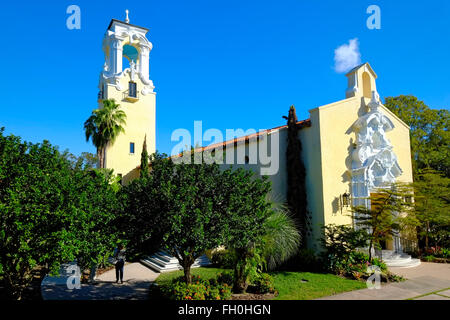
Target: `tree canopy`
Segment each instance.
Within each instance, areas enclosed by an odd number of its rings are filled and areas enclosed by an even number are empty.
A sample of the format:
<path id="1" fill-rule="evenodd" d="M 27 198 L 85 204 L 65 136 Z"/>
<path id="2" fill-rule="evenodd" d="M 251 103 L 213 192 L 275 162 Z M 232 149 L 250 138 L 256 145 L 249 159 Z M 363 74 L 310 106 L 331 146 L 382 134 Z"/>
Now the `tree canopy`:
<path id="1" fill-rule="evenodd" d="M 136 243 L 151 245 L 151 238 L 178 259 L 184 270 L 186 283 L 191 281 L 190 268 L 194 261 L 206 251 L 231 242 L 235 248 L 247 248 L 264 230 L 263 223 L 268 214 L 267 194 L 271 188 L 268 180 L 255 177 L 253 172 L 241 169 L 235 170 L 221 170 L 218 164 L 191 164 L 173 161 L 164 155 L 154 153 L 151 157 L 151 170 L 148 176 L 135 180 L 128 186 L 123 188 L 123 195 L 126 200 L 126 209 L 123 218 L 126 222 L 125 233 Z M 189 156 L 194 157 L 193 151 Z"/>
<path id="2" fill-rule="evenodd" d="M 58 270 L 60 263 L 69 262 L 77 259 L 81 266 L 97 261 L 112 248 L 115 237 L 110 228 L 110 222 L 117 210 L 117 203 L 114 190 L 103 172 L 94 170 L 86 170 L 83 157 L 72 162 L 68 153 L 61 153 L 47 141 L 36 144 L 24 142 L 17 136 L 3 136 L 3 128 L 0 133 L 0 270 L 9 294 L 14 298 L 20 299 L 23 291 L 31 282 L 33 267 L 49 265 L 48 271 L 54 272 Z"/>
<path id="3" fill-rule="evenodd" d="M 410 127 L 411 145 L 411 150 L 414 174 L 416 179 L 423 168 L 430 168 L 443 173 L 446 177 L 450 177 L 450 134 L 449 130 L 450 124 L 450 112 L 446 109 L 432 109 L 416 97 L 411 95 L 401 95 L 397 97 L 386 97 L 385 102 L 386 107 L 406 123 Z"/>
<path id="4" fill-rule="evenodd" d="M 431 169 L 426 169 L 419 175 L 419 179 L 414 182 L 414 199 L 415 215 L 420 223 L 418 230 L 419 239 L 427 250 L 430 244 L 437 246 L 450 247 L 450 179 Z"/>
<path id="5" fill-rule="evenodd" d="M 120 110 L 120 105 L 116 103 L 114 99 L 108 99 L 102 101 L 102 107 L 94 110 L 91 115 L 84 124 L 86 140 L 92 139 L 93 144 L 97 149 L 97 156 L 99 160 L 99 167 L 104 169 L 105 163 L 104 164 L 105 157 L 105 149 L 108 143 L 113 143 L 121 132 L 124 132 L 124 127 L 126 123 L 126 113 L 122 110 Z"/>

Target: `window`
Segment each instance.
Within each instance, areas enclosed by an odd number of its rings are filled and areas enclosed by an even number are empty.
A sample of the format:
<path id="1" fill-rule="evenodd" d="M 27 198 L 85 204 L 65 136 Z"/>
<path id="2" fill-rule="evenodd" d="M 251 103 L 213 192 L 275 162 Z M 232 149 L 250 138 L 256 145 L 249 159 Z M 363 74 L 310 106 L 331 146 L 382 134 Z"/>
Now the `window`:
<path id="1" fill-rule="evenodd" d="M 135 146 L 134 142 L 130 142 L 130 154 L 134 154 L 135 152 Z"/>
<path id="2" fill-rule="evenodd" d="M 137 84 L 134 82 L 129 82 L 129 96 L 135 98 L 137 97 Z"/>

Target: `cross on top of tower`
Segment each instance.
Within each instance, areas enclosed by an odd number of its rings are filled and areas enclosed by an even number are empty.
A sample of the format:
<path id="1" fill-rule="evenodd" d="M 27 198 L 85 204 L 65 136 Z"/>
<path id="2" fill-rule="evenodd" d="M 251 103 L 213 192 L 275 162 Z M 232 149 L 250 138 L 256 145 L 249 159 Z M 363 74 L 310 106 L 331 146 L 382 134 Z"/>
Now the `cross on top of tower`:
<path id="1" fill-rule="evenodd" d="M 129 15 L 129 10 L 127 9 L 125 10 L 126 14 L 125 22 L 129 24 L 130 20 L 129 19 L 128 13 Z"/>

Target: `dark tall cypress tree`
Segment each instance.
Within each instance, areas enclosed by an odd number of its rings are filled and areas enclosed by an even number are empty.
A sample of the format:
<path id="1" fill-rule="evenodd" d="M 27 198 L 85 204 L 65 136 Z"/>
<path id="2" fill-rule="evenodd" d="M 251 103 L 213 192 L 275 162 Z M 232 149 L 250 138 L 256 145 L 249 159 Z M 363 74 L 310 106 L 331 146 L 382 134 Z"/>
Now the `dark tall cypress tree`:
<path id="1" fill-rule="evenodd" d="M 305 179 L 306 173 L 304 164 L 302 158 L 302 145 L 298 135 L 300 127 L 297 123 L 298 121 L 295 108 L 292 104 L 289 111 L 288 117 L 284 117 L 287 121 L 288 130 L 287 163 L 288 184 L 287 199 L 288 205 L 298 224 L 302 238 L 302 247 L 306 247 L 306 238 L 308 230 L 307 201 Z"/>
<path id="2" fill-rule="evenodd" d="M 145 136 L 143 145 L 143 149 L 141 155 L 140 173 L 140 177 L 142 178 L 148 176 L 149 172 L 149 157 L 147 149 L 146 140 L 146 136 Z"/>

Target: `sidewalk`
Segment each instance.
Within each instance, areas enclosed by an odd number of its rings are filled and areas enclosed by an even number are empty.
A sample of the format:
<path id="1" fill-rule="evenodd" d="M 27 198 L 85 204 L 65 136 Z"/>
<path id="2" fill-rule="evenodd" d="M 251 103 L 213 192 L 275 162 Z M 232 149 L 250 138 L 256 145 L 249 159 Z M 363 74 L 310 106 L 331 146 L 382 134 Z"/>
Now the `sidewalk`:
<path id="1" fill-rule="evenodd" d="M 422 262 L 421 265 L 413 268 L 407 268 L 391 267 L 389 271 L 402 276 L 407 279 L 406 281 L 384 285 L 379 289 L 363 289 L 321 298 L 317 300 L 403 300 L 407 299 L 420 300 L 450 300 L 450 264 L 432 263 Z"/>
<path id="2" fill-rule="evenodd" d="M 158 277 L 159 273 L 154 272 L 146 267 L 139 263 L 131 263 L 125 265 L 124 274 L 124 284 L 115 284 L 115 270 L 110 270 L 98 276 L 96 284 L 82 284 L 80 289 L 68 289 L 64 279 L 46 281 L 41 284 L 41 292 L 44 300 L 116 300 L 120 299 L 133 300 L 143 300 L 148 299 L 148 290 L 151 283 Z"/>

